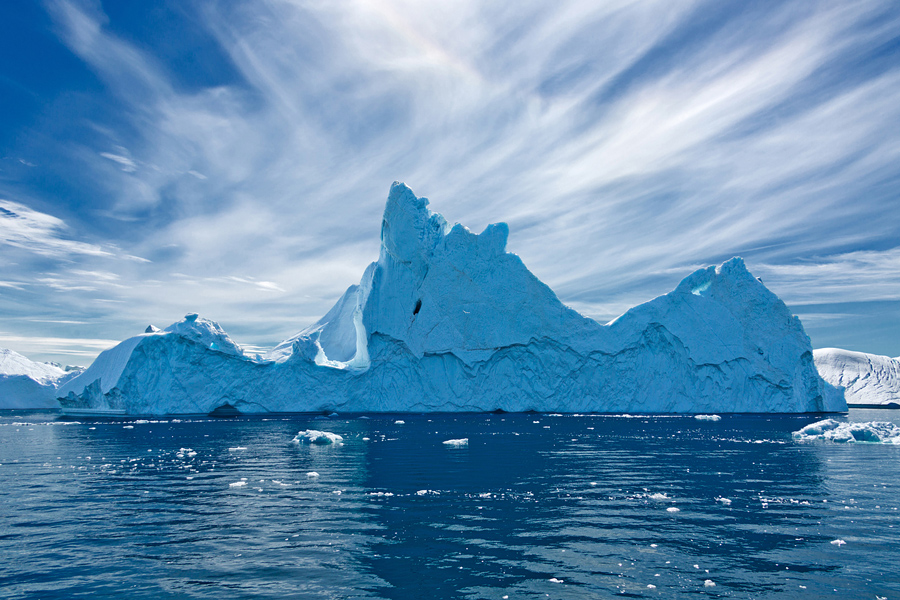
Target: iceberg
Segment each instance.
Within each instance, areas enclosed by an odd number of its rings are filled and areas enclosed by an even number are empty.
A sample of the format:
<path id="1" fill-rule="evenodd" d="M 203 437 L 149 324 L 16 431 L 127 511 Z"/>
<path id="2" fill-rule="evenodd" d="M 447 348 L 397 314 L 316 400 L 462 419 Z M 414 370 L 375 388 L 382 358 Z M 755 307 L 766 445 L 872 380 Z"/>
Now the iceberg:
<path id="1" fill-rule="evenodd" d="M 866 407 L 900 408 L 900 357 L 896 358 L 834 348 L 824 348 L 814 350 L 814 359 L 817 369 L 824 380 L 833 386 L 844 388 L 846 400 L 849 406 Z"/>
<path id="2" fill-rule="evenodd" d="M 842 394 L 818 377 L 809 340 L 798 318 L 748 270 L 740 257 L 692 273 L 671 292 L 632 309 L 605 326 L 567 307 L 505 247 L 510 230 L 504 222 L 490 225 L 479 234 L 449 223 L 403 183 L 392 184 L 382 220 L 380 255 L 319 321 L 286 340 L 264 356 L 246 356 L 215 322 L 192 315 L 164 330 L 142 333 L 101 354 L 90 368 L 58 389 L 63 407 L 124 410 L 132 414 L 205 414 L 227 403 L 245 414 L 272 412 L 422 412 L 433 411 L 729 413 L 740 412 L 826 412 L 847 410 Z"/>
<path id="3" fill-rule="evenodd" d="M 295 443 L 304 443 L 320 445 L 339 444 L 343 442 L 343 437 L 334 433 L 316 430 L 305 430 L 299 432 L 292 441 Z"/>
<path id="4" fill-rule="evenodd" d="M 840 443 L 867 442 L 871 443 L 900 444 L 900 428 L 892 423 L 876 421 L 861 423 L 850 423 L 840 422 L 833 419 L 825 419 L 808 425 L 792 434 L 793 439 L 800 441 L 822 440 Z"/>
<path id="5" fill-rule="evenodd" d="M 56 398 L 58 384 L 74 377 L 78 374 L 78 370 L 71 367 L 64 369 L 53 363 L 37 363 L 14 351 L 0 348 L 0 409 L 33 409 L 60 408 Z"/>

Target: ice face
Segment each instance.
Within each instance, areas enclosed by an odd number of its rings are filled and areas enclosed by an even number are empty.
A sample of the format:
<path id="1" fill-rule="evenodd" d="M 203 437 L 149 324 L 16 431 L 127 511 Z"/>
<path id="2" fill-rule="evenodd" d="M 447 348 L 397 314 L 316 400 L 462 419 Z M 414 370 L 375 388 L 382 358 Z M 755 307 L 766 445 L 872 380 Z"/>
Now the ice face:
<path id="1" fill-rule="evenodd" d="M 216 323 L 191 315 L 160 333 L 144 334 L 102 354 L 87 372 L 60 390 L 71 405 L 124 409 L 133 413 L 204 413 L 227 401 L 245 414 L 272 411 L 348 411 L 371 412 L 450 411 L 647 412 L 720 414 L 734 412 L 810 412 L 847 410 L 841 392 L 824 383 L 816 371 L 809 341 L 798 319 L 737 258 L 690 274 L 670 293 L 633 308 L 606 326 L 570 310 L 507 249 L 508 227 L 500 222 L 477 234 L 458 224 L 451 226 L 402 183 L 393 184 L 385 208 L 379 257 L 321 320 L 279 345 L 265 360 L 246 358 Z"/>
<path id="2" fill-rule="evenodd" d="M 847 403 L 851 405 L 900 406 L 900 359 L 834 348 L 825 348 L 814 350 L 814 358 L 817 369 L 824 380 L 833 386 L 844 388 Z"/>

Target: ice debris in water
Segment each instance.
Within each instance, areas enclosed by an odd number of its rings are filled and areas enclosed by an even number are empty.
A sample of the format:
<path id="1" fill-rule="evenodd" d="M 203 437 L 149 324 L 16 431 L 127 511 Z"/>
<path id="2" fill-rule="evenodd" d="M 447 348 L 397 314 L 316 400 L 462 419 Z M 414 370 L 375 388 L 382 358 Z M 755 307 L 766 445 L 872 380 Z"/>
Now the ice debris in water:
<path id="1" fill-rule="evenodd" d="M 839 547 L 846 544 L 845 540 L 840 539 L 836 539 L 830 542 L 831 544 Z"/>
<path id="2" fill-rule="evenodd" d="M 717 585 L 711 580 L 708 579 L 704 581 L 704 587 L 714 587 Z"/>
<path id="3" fill-rule="evenodd" d="M 394 424 L 401 425 L 405 424 L 405 421 L 401 420 L 396 420 L 394 423 Z"/>
<path id="4" fill-rule="evenodd" d="M 229 484 L 229 487 L 236 488 L 243 487 L 247 485 L 247 483 L 246 478 L 242 478 L 242 480 L 241 481 L 233 482 Z"/>
<path id="5" fill-rule="evenodd" d="M 468 446 L 468 438 L 463 438 L 459 439 L 452 439 L 444 441 L 443 444 L 448 446 L 455 447 Z"/>
<path id="6" fill-rule="evenodd" d="M 900 444 L 900 428 L 889 422 L 842 423 L 833 419 L 826 419 L 808 425 L 792 434 L 793 438 L 800 441 L 823 440 L 842 443 L 863 442 L 895 444 Z"/>
<path id="7" fill-rule="evenodd" d="M 331 444 L 339 444 L 343 442 L 342 436 L 333 433 L 315 430 L 306 430 L 298 433 L 292 441 L 295 443 L 305 443 L 322 445 Z"/>
<path id="8" fill-rule="evenodd" d="M 694 417 L 696 420 L 707 421 L 711 421 L 715 422 L 721 420 L 721 416 L 713 414 L 710 415 L 706 414 L 699 414 Z"/>
<path id="9" fill-rule="evenodd" d="M 668 500 L 670 498 L 664 493 L 654 493 L 649 496 L 650 499 L 660 501 Z"/>
<path id="10" fill-rule="evenodd" d="M 732 504 L 732 500 L 728 498 L 720 497 L 719 497 L 715 499 L 717 500 L 716 501 L 721 503 L 726 506 L 730 506 Z"/>
<path id="11" fill-rule="evenodd" d="M 308 472 L 307 471 L 306 476 L 309 478 L 316 478 L 320 476 L 318 472 L 312 471 Z"/>
<path id="12" fill-rule="evenodd" d="M 681 510 L 676 507 L 670 507 L 666 509 L 668 513 L 669 512 L 672 513 L 681 512 L 679 511 Z"/>

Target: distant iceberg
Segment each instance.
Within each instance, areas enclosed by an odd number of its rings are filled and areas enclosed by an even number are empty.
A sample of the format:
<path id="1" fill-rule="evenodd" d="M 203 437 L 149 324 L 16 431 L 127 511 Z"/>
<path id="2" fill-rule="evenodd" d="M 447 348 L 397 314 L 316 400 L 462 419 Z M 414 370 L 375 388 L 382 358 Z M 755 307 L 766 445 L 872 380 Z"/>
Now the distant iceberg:
<path id="1" fill-rule="evenodd" d="M 748 271 L 740 258 L 692 273 L 670 293 L 636 307 L 605 326 L 563 305 L 550 288 L 529 272 L 518 256 L 505 251 L 509 230 L 504 222 L 488 226 L 480 235 L 446 221 L 402 183 L 393 184 L 383 217 L 380 256 L 321 320 L 275 347 L 266 357 L 246 356 L 216 323 L 192 314 L 166 329 L 136 336 L 101 354 L 90 368 L 58 390 L 64 407 L 126 410 L 133 414 L 205 414 L 226 403 L 246 414 L 275 411 L 380 412 L 437 411 L 655 412 L 660 413 L 811 412 L 847 410 L 842 394 L 818 377 L 808 336 L 786 306 Z"/>
<path id="2" fill-rule="evenodd" d="M 0 409 L 31 409 L 60 408 L 56 399 L 58 384 L 72 378 L 78 374 L 78 370 L 67 370 L 50 363 L 37 363 L 14 351 L 0 348 Z"/>
<path id="3" fill-rule="evenodd" d="M 814 358 L 817 369 L 824 380 L 833 386 L 844 387 L 847 405 L 863 407 L 881 407 L 900 408 L 900 358 L 895 358 L 834 348 L 825 348 L 814 350 Z"/>

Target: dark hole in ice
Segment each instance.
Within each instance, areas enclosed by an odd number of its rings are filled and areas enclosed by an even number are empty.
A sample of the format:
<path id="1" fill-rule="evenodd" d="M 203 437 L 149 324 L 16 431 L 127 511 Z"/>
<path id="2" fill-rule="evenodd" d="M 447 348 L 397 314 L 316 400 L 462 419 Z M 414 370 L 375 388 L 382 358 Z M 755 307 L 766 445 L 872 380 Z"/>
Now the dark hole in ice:
<path id="1" fill-rule="evenodd" d="M 422 304 L 421 298 L 416 301 L 415 307 L 413 313 L 413 315 L 417 315 L 421 308 Z"/>

